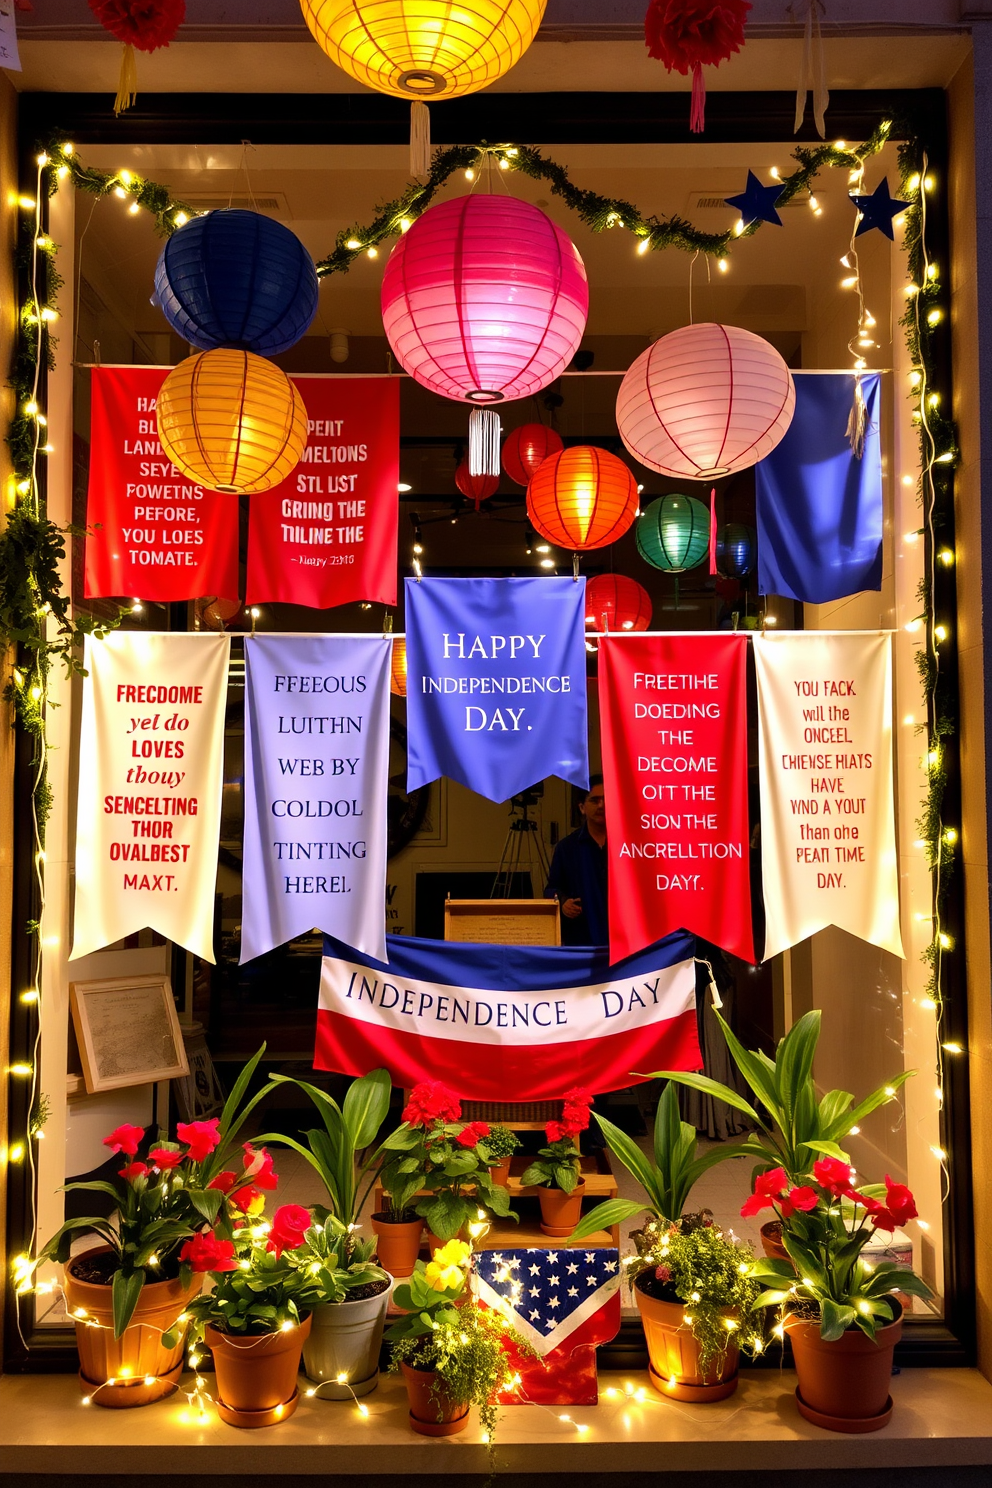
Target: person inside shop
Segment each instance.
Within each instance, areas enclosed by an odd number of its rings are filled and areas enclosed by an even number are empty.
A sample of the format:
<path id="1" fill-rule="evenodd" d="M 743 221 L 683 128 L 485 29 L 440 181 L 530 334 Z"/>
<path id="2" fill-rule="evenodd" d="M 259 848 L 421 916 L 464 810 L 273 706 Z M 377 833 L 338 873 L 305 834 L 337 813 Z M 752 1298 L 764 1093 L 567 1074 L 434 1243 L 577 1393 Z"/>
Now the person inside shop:
<path id="1" fill-rule="evenodd" d="M 559 899 L 562 944 L 570 946 L 587 945 L 606 946 L 609 942 L 607 886 L 608 878 L 606 811 L 602 775 L 592 775 L 588 790 L 579 802 L 580 826 L 561 840 L 555 848 L 544 897 Z"/>

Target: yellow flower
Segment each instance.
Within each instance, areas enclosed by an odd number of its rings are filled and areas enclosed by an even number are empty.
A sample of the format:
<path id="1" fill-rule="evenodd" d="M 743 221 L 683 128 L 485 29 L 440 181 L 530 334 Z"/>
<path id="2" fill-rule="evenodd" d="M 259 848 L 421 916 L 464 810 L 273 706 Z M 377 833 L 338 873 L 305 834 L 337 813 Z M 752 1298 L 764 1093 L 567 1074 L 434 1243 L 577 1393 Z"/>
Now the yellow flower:
<path id="1" fill-rule="evenodd" d="M 434 1259 L 442 1266 L 453 1267 L 469 1267 L 472 1251 L 471 1246 L 455 1238 L 449 1241 L 435 1253 Z"/>
<path id="2" fill-rule="evenodd" d="M 464 1280 L 463 1271 L 457 1266 L 443 1266 L 436 1259 L 428 1262 L 425 1268 L 425 1280 L 432 1289 L 439 1291 L 458 1288 Z"/>

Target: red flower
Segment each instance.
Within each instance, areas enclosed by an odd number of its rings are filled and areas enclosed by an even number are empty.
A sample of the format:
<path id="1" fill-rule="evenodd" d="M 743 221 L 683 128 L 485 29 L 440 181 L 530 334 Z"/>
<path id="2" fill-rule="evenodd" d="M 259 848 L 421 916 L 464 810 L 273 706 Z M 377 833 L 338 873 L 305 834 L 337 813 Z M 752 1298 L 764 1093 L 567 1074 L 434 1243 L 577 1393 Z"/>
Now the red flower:
<path id="1" fill-rule="evenodd" d="M 546 1125 L 545 1129 L 547 1141 L 552 1144 L 560 1141 L 573 1134 L 565 1127 L 564 1124 L 554 1120 L 550 1120 Z"/>
<path id="2" fill-rule="evenodd" d="M 207 1186 L 209 1190 L 218 1190 L 224 1194 L 229 1194 L 237 1181 L 238 1175 L 234 1172 L 230 1170 L 225 1170 L 218 1174 Z"/>
<path id="3" fill-rule="evenodd" d="M 150 1170 L 147 1165 L 141 1162 L 134 1162 L 119 1170 L 119 1176 L 123 1177 L 127 1182 L 133 1183 L 137 1177 L 147 1176 Z"/>
<path id="4" fill-rule="evenodd" d="M 237 1210 L 245 1215 L 260 1211 L 264 1206 L 264 1197 L 261 1191 L 252 1185 L 245 1185 L 230 1194 L 230 1203 Z"/>
<path id="5" fill-rule="evenodd" d="M 402 1119 L 411 1125 L 428 1126 L 436 1121 L 453 1122 L 461 1117 L 461 1106 L 458 1097 L 438 1080 L 419 1084 L 412 1089 L 409 1101 L 402 1114 Z"/>
<path id="6" fill-rule="evenodd" d="M 487 1123 L 481 1122 L 474 1122 L 466 1125 L 456 1137 L 456 1141 L 464 1147 L 469 1148 L 474 1147 L 480 1140 L 489 1135 L 490 1129 Z"/>
<path id="7" fill-rule="evenodd" d="M 852 1182 L 852 1169 L 848 1163 L 831 1157 L 823 1157 L 814 1163 L 813 1171 L 816 1181 L 834 1197 L 845 1195 L 849 1192 Z"/>
<path id="8" fill-rule="evenodd" d="M 169 44 L 185 17 L 185 0 L 89 0 L 89 8 L 103 26 L 119 40 L 147 52 Z"/>
<path id="9" fill-rule="evenodd" d="M 268 1249 L 275 1252 L 277 1258 L 281 1257 L 284 1250 L 296 1250 L 303 1242 L 305 1233 L 311 1226 L 313 1221 L 309 1210 L 298 1204 L 287 1204 L 279 1207 L 274 1213 L 268 1240 Z"/>
<path id="10" fill-rule="evenodd" d="M 189 1150 L 187 1155 L 193 1162 L 201 1163 L 216 1148 L 220 1141 L 219 1118 L 214 1117 L 208 1120 L 177 1124 L 177 1134 L 179 1141 L 188 1144 Z"/>
<path id="11" fill-rule="evenodd" d="M 275 1172 L 271 1155 L 265 1148 L 256 1150 L 247 1142 L 243 1144 L 245 1169 L 243 1177 L 251 1179 L 257 1188 L 272 1191 L 277 1187 L 278 1176 Z"/>
<path id="12" fill-rule="evenodd" d="M 684 75 L 699 65 L 716 65 L 740 49 L 744 42 L 744 25 L 751 6 L 748 0 L 651 0 L 645 18 L 645 41 L 650 55 L 661 60 L 669 72 L 674 70 Z"/>
<path id="13" fill-rule="evenodd" d="M 913 1194 L 906 1185 L 893 1182 L 888 1174 L 885 1174 L 886 1191 L 885 1206 L 878 1204 L 873 1212 L 873 1227 L 891 1232 L 909 1220 L 917 1217 L 918 1213 Z"/>
<path id="14" fill-rule="evenodd" d="M 655 1279 L 661 1282 L 666 1282 L 670 1280 L 671 1276 L 671 1269 L 666 1265 L 658 1265 L 654 1271 Z"/>
<path id="15" fill-rule="evenodd" d="M 149 1162 L 160 1171 L 168 1171 L 177 1167 L 183 1161 L 183 1155 L 177 1148 L 165 1147 L 156 1147 L 149 1152 Z"/>
<path id="16" fill-rule="evenodd" d="M 813 1188 L 808 1186 L 792 1187 L 787 1196 L 780 1200 L 781 1214 L 787 1218 L 795 1210 L 807 1212 L 815 1208 L 820 1201 L 819 1196 Z"/>
<path id="17" fill-rule="evenodd" d="M 189 1262 L 194 1273 L 219 1272 L 229 1272 L 238 1269 L 234 1243 L 229 1240 L 222 1239 L 212 1232 L 198 1232 L 184 1244 L 180 1251 L 179 1258 L 181 1262 Z"/>
<path id="18" fill-rule="evenodd" d="M 788 1182 L 784 1169 L 779 1167 L 757 1177 L 752 1195 L 746 1200 L 740 1211 L 742 1217 L 751 1217 L 766 1208 L 774 1208 L 774 1203 L 787 1192 Z"/>
<path id="19" fill-rule="evenodd" d="M 103 1139 L 103 1145 L 107 1145 L 114 1154 L 123 1153 L 128 1156 L 134 1156 L 142 1139 L 145 1135 L 144 1128 L 134 1125 L 124 1124 L 115 1129 L 109 1136 Z"/>

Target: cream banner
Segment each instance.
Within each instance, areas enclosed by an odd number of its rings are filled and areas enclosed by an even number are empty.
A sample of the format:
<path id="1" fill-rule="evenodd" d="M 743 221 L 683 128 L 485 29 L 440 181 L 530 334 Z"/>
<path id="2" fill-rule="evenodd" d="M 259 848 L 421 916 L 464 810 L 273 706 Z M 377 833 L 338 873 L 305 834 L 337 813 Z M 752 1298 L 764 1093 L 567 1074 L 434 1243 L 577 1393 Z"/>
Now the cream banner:
<path id="1" fill-rule="evenodd" d="M 891 637 L 881 632 L 766 632 L 754 638 L 758 694 L 762 869 L 766 923 L 765 960 L 831 924 L 902 957 L 893 802 Z"/>
<path id="2" fill-rule="evenodd" d="M 224 720 L 230 645 L 229 635 L 117 632 L 98 640 L 87 637 L 80 751 L 73 950 L 70 959 L 81 957 L 143 928 L 151 928 L 213 963 L 213 922 L 223 771 Z"/>

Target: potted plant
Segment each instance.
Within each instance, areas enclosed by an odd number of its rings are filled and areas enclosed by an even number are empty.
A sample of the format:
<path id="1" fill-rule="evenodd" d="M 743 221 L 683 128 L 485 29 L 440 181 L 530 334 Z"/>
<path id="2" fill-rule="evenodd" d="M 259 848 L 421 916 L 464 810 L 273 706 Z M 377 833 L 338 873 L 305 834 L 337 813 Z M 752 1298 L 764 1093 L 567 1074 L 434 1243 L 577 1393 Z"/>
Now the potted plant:
<path id="1" fill-rule="evenodd" d="M 788 1332 L 798 1379 L 796 1398 L 800 1414 L 823 1428 L 850 1433 L 864 1433 L 880 1429 L 891 1418 L 892 1402 L 889 1391 L 894 1348 L 901 1334 L 903 1309 L 894 1292 L 926 1298 L 932 1295 L 929 1287 L 911 1271 L 886 1261 L 871 1265 L 861 1255 L 876 1230 L 891 1231 L 918 1214 L 911 1191 L 886 1175 L 885 1185 L 855 1185 L 856 1174 L 847 1162 L 827 1156 L 814 1161 L 807 1183 L 795 1185 L 782 1166 L 759 1175 L 741 1214 L 750 1216 L 770 1207 L 779 1216 L 787 1260 L 764 1259 L 756 1264 L 753 1276 L 768 1287 L 756 1300 L 758 1305 L 781 1304 L 785 1313 L 776 1333 Z"/>
<path id="2" fill-rule="evenodd" d="M 580 1154 L 574 1139 L 589 1126 L 592 1097 L 587 1090 L 575 1087 L 564 1094 L 562 1121 L 549 1121 L 545 1128 L 547 1143 L 524 1171 L 521 1181 L 523 1188 L 538 1187 L 542 1218 L 541 1232 L 554 1237 L 565 1237 L 571 1234 L 579 1222 L 585 1181 L 580 1175 Z"/>
<path id="3" fill-rule="evenodd" d="M 606 1118 L 595 1115 L 609 1148 L 644 1190 L 642 1200 L 608 1199 L 583 1216 L 570 1238 L 574 1241 L 647 1211 L 649 1218 L 643 1228 L 632 1233 L 638 1255 L 626 1262 L 648 1345 L 651 1383 L 662 1393 L 684 1401 L 702 1402 L 723 1399 L 737 1388 L 739 1350 L 762 1351 L 761 1328 L 752 1311 L 759 1287 L 751 1277 L 753 1254 L 713 1224 L 707 1213 L 683 1213 L 694 1184 L 711 1167 L 741 1153 L 739 1147 L 722 1147 L 696 1158 L 696 1130 L 680 1118 L 676 1086 L 667 1083 L 659 1100 L 653 1134 L 653 1158 Z"/>
<path id="4" fill-rule="evenodd" d="M 312 1307 L 321 1299 L 320 1282 L 309 1268 L 295 1264 L 292 1253 L 301 1247 L 313 1221 L 309 1210 L 295 1203 L 278 1207 L 269 1224 L 252 1218 L 236 1228 L 230 1240 L 212 1232 L 189 1241 L 185 1256 L 194 1271 L 212 1275 L 213 1289 L 192 1299 L 187 1308 L 190 1321 L 190 1365 L 195 1369 L 199 1361 L 198 1347 L 203 1343 L 212 1351 L 216 1376 L 216 1405 L 221 1418 L 230 1425 L 248 1428 L 268 1426 L 290 1418 L 299 1403 L 297 1381 L 303 1344 L 310 1331 Z"/>
<path id="5" fill-rule="evenodd" d="M 492 1452 L 498 1419 L 497 1396 L 511 1387 L 516 1374 L 503 1345 L 511 1340 L 522 1353 L 531 1357 L 533 1350 L 497 1311 L 480 1308 L 467 1289 L 472 1247 L 456 1239 L 449 1241 L 427 1265 L 418 1260 L 410 1281 L 397 1287 L 394 1300 L 406 1313 L 387 1330 L 386 1337 L 393 1345 L 390 1370 L 401 1372 L 408 1391 L 410 1424 L 417 1433 L 430 1436 L 450 1436 L 466 1428 L 471 1406 L 477 1405 L 483 1430 Z"/>
<path id="6" fill-rule="evenodd" d="M 485 1142 L 491 1131 L 485 1122 L 464 1123 L 460 1120 L 461 1110 L 459 1099 L 439 1082 L 426 1082 L 414 1088 L 403 1114 L 403 1125 L 382 1144 L 393 1154 L 383 1165 L 380 1177 L 396 1211 L 403 1213 L 411 1209 L 427 1223 L 433 1249 L 460 1234 L 467 1240 L 470 1227 L 486 1209 L 501 1217 L 517 1218 L 510 1209 L 508 1190 L 494 1183 L 489 1169 L 494 1165 Z"/>
<path id="7" fill-rule="evenodd" d="M 495 1184 L 506 1187 L 508 1182 L 512 1155 L 521 1147 L 522 1142 L 515 1132 L 501 1125 L 489 1126 L 488 1134 L 483 1138 L 481 1143 L 490 1160 L 495 1161 L 496 1165 L 492 1167 L 490 1176 Z"/>
<path id="8" fill-rule="evenodd" d="M 310 1274 L 319 1286 L 320 1296 L 313 1306 L 310 1332 L 303 1345 L 304 1370 L 325 1398 L 340 1399 L 366 1395 L 375 1389 L 378 1379 L 378 1361 L 392 1277 L 385 1270 L 371 1262 L 376 1240 L 360 1239 L 354 1230 L 324 1208 L 313 1206 L 314 1221 L 304 1236 L 302 1245 L 291 1253 L 292 1261 Z"/>
<path id="9" fill-rule="evenodd" d="M 149 1403 L 173 1391 L 182 1371 L 182 1343 L 175 1327 L 203 1282 L 184 1258 L 186 1242 L 213 1226 L 229 1237 L 241 1209 L 251 1206 L 261 1189 L 276 1186 L 269 1153 L 244 1143 L 234 1168 L 224 1169 L 236 1135 L 261 1093 L 238 1111 L 250 1079 L 264 1051 L 264 1044 L 241 1074 L 219 1118 L 177 1124 L 177 1142 L 158 1140 L 139 1158 L 146 1136 L 143 1128 L 125 1123 L 104 1139 L 104 1145 L 126 1160 L 113 1181 L 101 1179 L 65 1185 L 65 1189 L 107 1193 L 115 1203 L 111 1215 L 74 1218 L 65 1222 L 40 1253 L 38 1261 L 57 1260 L 63 1265 L 66 1308 L 75 1320 L 81 1385 L 88 1398 L 104 1406 L 131 1407 Z M 103 1243 L 71 1257 L 72 1238 L 80 1232 L 94 1232 Z"/>

